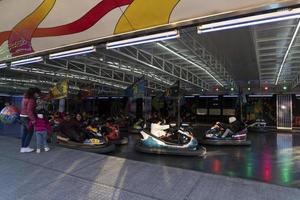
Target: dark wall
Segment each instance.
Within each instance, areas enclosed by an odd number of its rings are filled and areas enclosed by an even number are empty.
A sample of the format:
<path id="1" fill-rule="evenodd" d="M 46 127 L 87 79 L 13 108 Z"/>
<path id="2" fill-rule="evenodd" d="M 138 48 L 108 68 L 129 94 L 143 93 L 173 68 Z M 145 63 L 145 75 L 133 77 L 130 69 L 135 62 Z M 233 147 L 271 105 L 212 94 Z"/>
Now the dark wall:
<path id="1" fill-rule="evenodd" d="M 245 106 L 245 108 L 246 120 L 251 121 L 258 119 L 263 119 L 267 122 L 267 126 L 276 126 L 276 96 L 272 96 L 274 97 L 263 97 L 247 98 L 247 103 Z"/>
<path id="2" fill-rule="evenodd" d="M 104 115 L 109 116 L 113 116 L 117 115 L 125 110 L 126 106 L 127 99 L 125 98 L 114 98 L 111 97 L 107 98 L 89 98 L 81 100 L 80 101 L 75 99 L 69 99 L 66 103 L 66 110 L 71 113 L 75 113 L 80 112 L 80 113 L 85 112 L 95 115 L 101 116 Z"/>
<path id="3" fill-rule="evenodd" d="M 232 97 L 225 97 L 220 96 L 216 97 L 210 98 L 197 97 L 189 98 L 185 98 L 184 103 L 181 107 L 182 117 L 187 121 L 200 123 L 207 124 L 212 124 L 218 121 L 228 123 L 228 117 L 235 116 L 239 117 L 238 112 L 239 109 L 238 98 Z"/>
<path id="4" fill-rule="evenodd" d="M 293 127 L 300 127 L 300 97 L 296 97 L 296 95 L 294 95 L 293 98 Z"/>

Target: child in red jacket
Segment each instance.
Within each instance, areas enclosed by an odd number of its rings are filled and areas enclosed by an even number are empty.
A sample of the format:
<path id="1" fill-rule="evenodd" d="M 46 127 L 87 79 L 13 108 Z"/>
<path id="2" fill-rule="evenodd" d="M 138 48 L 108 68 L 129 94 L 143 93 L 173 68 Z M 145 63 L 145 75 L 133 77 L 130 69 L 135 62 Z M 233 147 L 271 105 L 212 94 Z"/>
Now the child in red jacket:
<path id="1" fill-rule="evenodd" d="M 37 111 L 37 117 L 34 124 L 30 124 L 30 126 L 34 126 L 34 131 L 36 136 L 37 142 L 37 146 L 36 153 L 40 153 L 41 152 L 41 148 L 44 147 L 45 152 L 49 151 L 50 149 L 47 143 L 47 134 L 52 132 L 52 129 L 50 124 L 45 115 L 45 113 L 42 109 L 41 111 Z"/>

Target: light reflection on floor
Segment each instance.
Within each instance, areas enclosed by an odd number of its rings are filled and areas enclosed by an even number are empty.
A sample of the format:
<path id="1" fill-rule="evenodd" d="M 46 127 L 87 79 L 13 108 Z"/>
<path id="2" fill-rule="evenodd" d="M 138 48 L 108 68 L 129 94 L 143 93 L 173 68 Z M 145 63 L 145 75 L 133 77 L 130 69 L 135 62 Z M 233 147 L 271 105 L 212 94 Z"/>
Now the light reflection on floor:
<path id="1" fill-rule="evenodd" d="M 300 188 L 300 133 L 284 134 L 268 132 L 270 133 L 249 133 L 249 138 L 252 142 L 252 147 L 221 147 L 207 146 L 207 154 L 205 158 L 191 157 L 167 156 L 152 155 L 139 153 L 134 150 L 135 141 L 140 137 L 138 134 L 131 134 L 129 144 L 121 147 L 118 147 L 115 153 L 109 155 L 163 165 L 187 169 L 222 175 L 255 180 L 291 187 L 296 187 Z M 9 136 L 18 137 L 19 135 L 19 127 L 12 128 L 11 125 L 8 130 L 7 127 L 0 126 L 0 134 L 4 133 Z M 194 132 L 198 134 L 199 139 L 206 129 L 203 130 L 198 129 Z"/>
<path id="2" fill-rule="evenodd" d="M 204 158 L 196 158 L 172 156 L 149 155 L 136 152 L 133 149 L 135 141 L 139 138 L 139 135 L 130 135 L 131 140 L 128 146 L 124 146 L 117 149 L 117 151 L 111 155 L 147 162 L 176 167 L 200 171 L 234 177 L 238 177 L 271 183 L 291 187 L 296 187 L 300 188 L 300 133 L 287 134 L 273 133 L 250 133 L 248 137 L 252 142 L 252 147 L 223 147 L 207 146 L 207 156 Z"/>

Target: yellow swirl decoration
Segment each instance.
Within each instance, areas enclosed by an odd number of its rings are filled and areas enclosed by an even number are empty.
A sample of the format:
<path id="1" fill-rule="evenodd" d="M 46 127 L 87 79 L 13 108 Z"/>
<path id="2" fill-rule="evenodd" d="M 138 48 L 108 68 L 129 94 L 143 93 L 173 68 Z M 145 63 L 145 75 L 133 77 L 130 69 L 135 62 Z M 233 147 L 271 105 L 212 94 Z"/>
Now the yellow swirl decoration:
<path id="1" fill-rule="evenodd" d="M 33 52 L 33 50 L 31 44 L 32 35 L 37 28 L 40 23 L 41 23 L 51 10 L 55 4 L 56 0 L 45 0 L 40 4 L 41 5 L 37 8 L 29 15 L 16 25 L 12 30 L 9 38 L 8 41 L 9 48 L 11 53 L 15 56 L 20 55 L 25 53 L 29 53 Z"/>
<path id="2" fill-rule="evenodd" d="M 160 25 L 167 24 L 169 21 L 170 16 L 173 10 L 176 6 L 180 0 L 146 0 L 148 1 L 142 0 L 134 0 L 134 2 L 126 9 L 115 28 L 115 34 L 127 32 L 146 28 Z"/>

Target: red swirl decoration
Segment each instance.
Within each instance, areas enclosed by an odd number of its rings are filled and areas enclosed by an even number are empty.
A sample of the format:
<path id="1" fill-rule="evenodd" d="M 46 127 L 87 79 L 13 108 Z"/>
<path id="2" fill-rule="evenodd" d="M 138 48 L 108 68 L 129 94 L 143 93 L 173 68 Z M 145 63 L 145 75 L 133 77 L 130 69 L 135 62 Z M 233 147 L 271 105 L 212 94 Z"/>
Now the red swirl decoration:
<path id="1" fill-rule="evenodd" d="M 51 6 L 50 0 L 45 0 L 33 13 L 23 20 L 11 31 L 7 31 L 0 33 L 0 46 L 7 40 L 9 41 L 9 48 L 12 55 L 15 56 L 33 52 L 34 50 L 32 49 L 31 42 L 32 38 L 38 37 L 42 37 L 59 36 L 73 34 L 78 33 L 84 31 L 88 29 L 94 25 L 100 20 L 108 13 L 117 8 L 121 6 L 129 5 L 135 0 L 103 0 L 94 7 L 79 19 L 71 23 L 55 27 L 47 28 L 38 28 L 38 26 L 46 16 L 51 10 L 53 8 L 54 4 Z M 52 7 L 47 11 L 43 10 L 43 4 L 46 5 L 46 3 Z M 43 11 L 41 15 L 39 12 L 39 15 L 34 17 L 34 15 L 38 13 L 39 9 Z M 34 18 L 36 21 L 32 21 Z M 52 2 L 56 2 L 52 0 Z"/>

